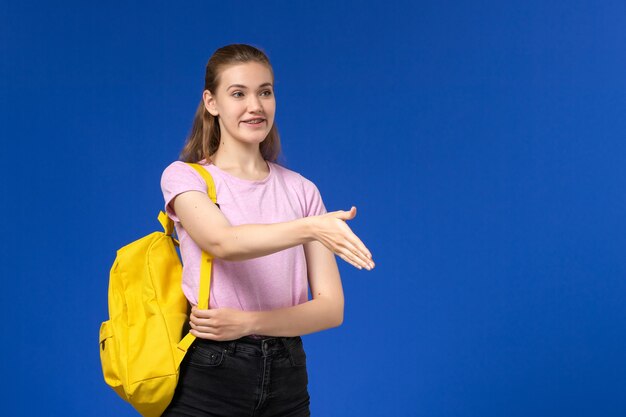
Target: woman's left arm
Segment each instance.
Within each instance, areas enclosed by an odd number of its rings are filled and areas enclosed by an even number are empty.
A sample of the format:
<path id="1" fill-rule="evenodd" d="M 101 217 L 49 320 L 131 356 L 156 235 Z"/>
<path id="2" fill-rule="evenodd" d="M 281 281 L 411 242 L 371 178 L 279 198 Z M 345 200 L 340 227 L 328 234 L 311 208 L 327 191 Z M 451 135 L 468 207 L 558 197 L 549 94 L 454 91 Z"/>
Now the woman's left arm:
<path id="1" fill-rule="evenodd" d="M 341 325 L 343 321 L 344 303 L 344 295 L 335 255 L 321 243 L 317 241 L 312 241 L 304 244 L 307 267 L 308 277 L 313 299 L 296 306 L 267 311 L 247 312 L 228 308 L 199 310 L 193 307 L 191 317 L 191 333 L 200 338 L 216 340 L 233 340 L 246 335 L 255 334 L 271 336 L 298 336 L 316 332 Z"/>

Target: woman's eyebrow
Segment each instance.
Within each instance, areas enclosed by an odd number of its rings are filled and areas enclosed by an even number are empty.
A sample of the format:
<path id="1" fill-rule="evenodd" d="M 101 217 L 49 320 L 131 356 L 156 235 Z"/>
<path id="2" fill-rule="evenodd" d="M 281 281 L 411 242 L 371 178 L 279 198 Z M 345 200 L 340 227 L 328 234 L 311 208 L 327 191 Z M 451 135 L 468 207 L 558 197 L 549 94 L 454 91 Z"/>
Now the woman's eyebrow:
<path id="1" fill-rule="evenodd" d="M 244 85 L 238 84 L 233 84 L 226 88 L 229 89 L 233 87 L 242 88 L 242 89 L 246 89 L 248 88 Z M 268 82 L 260 85 L 259 88 L 262 88 L 268 86 L 272 86 L 272 84 Z"/>

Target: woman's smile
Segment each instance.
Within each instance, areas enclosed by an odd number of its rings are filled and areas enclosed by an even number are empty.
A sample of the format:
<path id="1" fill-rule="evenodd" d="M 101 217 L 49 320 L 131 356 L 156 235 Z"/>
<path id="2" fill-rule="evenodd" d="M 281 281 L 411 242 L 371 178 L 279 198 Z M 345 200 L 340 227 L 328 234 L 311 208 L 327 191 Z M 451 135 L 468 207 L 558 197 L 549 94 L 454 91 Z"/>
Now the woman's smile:
<path id="1" fill-rule="evenodd" d="M 254 118 L 256 119 L 252 119 L 242 122 L 246 125 L 251 127 L 252 128 L 256 129 L 261 127 L 265 127 L 265 124 L 266 120 L 262 118 Z"/>

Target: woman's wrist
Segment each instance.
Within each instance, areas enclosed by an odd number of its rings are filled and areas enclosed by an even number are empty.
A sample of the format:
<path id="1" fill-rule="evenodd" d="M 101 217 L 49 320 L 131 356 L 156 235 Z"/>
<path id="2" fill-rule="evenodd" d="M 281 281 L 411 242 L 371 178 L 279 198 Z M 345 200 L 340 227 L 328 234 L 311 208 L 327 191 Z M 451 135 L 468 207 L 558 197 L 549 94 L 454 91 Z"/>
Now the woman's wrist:
<path id="1" fill-rule="evenodd" d="M 302 222 L 303 226 L 302 230 L 304 235 L 307 242 L 315 240 L 318 238 L 317 233 L 318 228 L 317 227 L 318 216 L 312 216 L 308 217 L 305 217 L 299 220 Z"/>
<path id="2" fill-rule="evenodd" d="M 252 312 L 247 312 L 246 329 L 246 335 L 259 334 L 259 317 L 258 312 L 254 311 L 250 311 Z"/>

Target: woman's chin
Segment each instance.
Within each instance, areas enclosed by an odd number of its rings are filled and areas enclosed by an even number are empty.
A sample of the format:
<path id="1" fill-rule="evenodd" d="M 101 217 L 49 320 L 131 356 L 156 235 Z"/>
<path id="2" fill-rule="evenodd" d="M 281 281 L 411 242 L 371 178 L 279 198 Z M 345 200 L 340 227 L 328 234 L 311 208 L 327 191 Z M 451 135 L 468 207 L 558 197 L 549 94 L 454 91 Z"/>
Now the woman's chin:
<path id="1" fill-rule="evenodd" d="M 268 137 L 269 133 L 270 132 L 257 132 L 254 134 L 249 134 L 241 135 L 240 137 L 243 142 L 260 144 L 262 142 Z"/>

